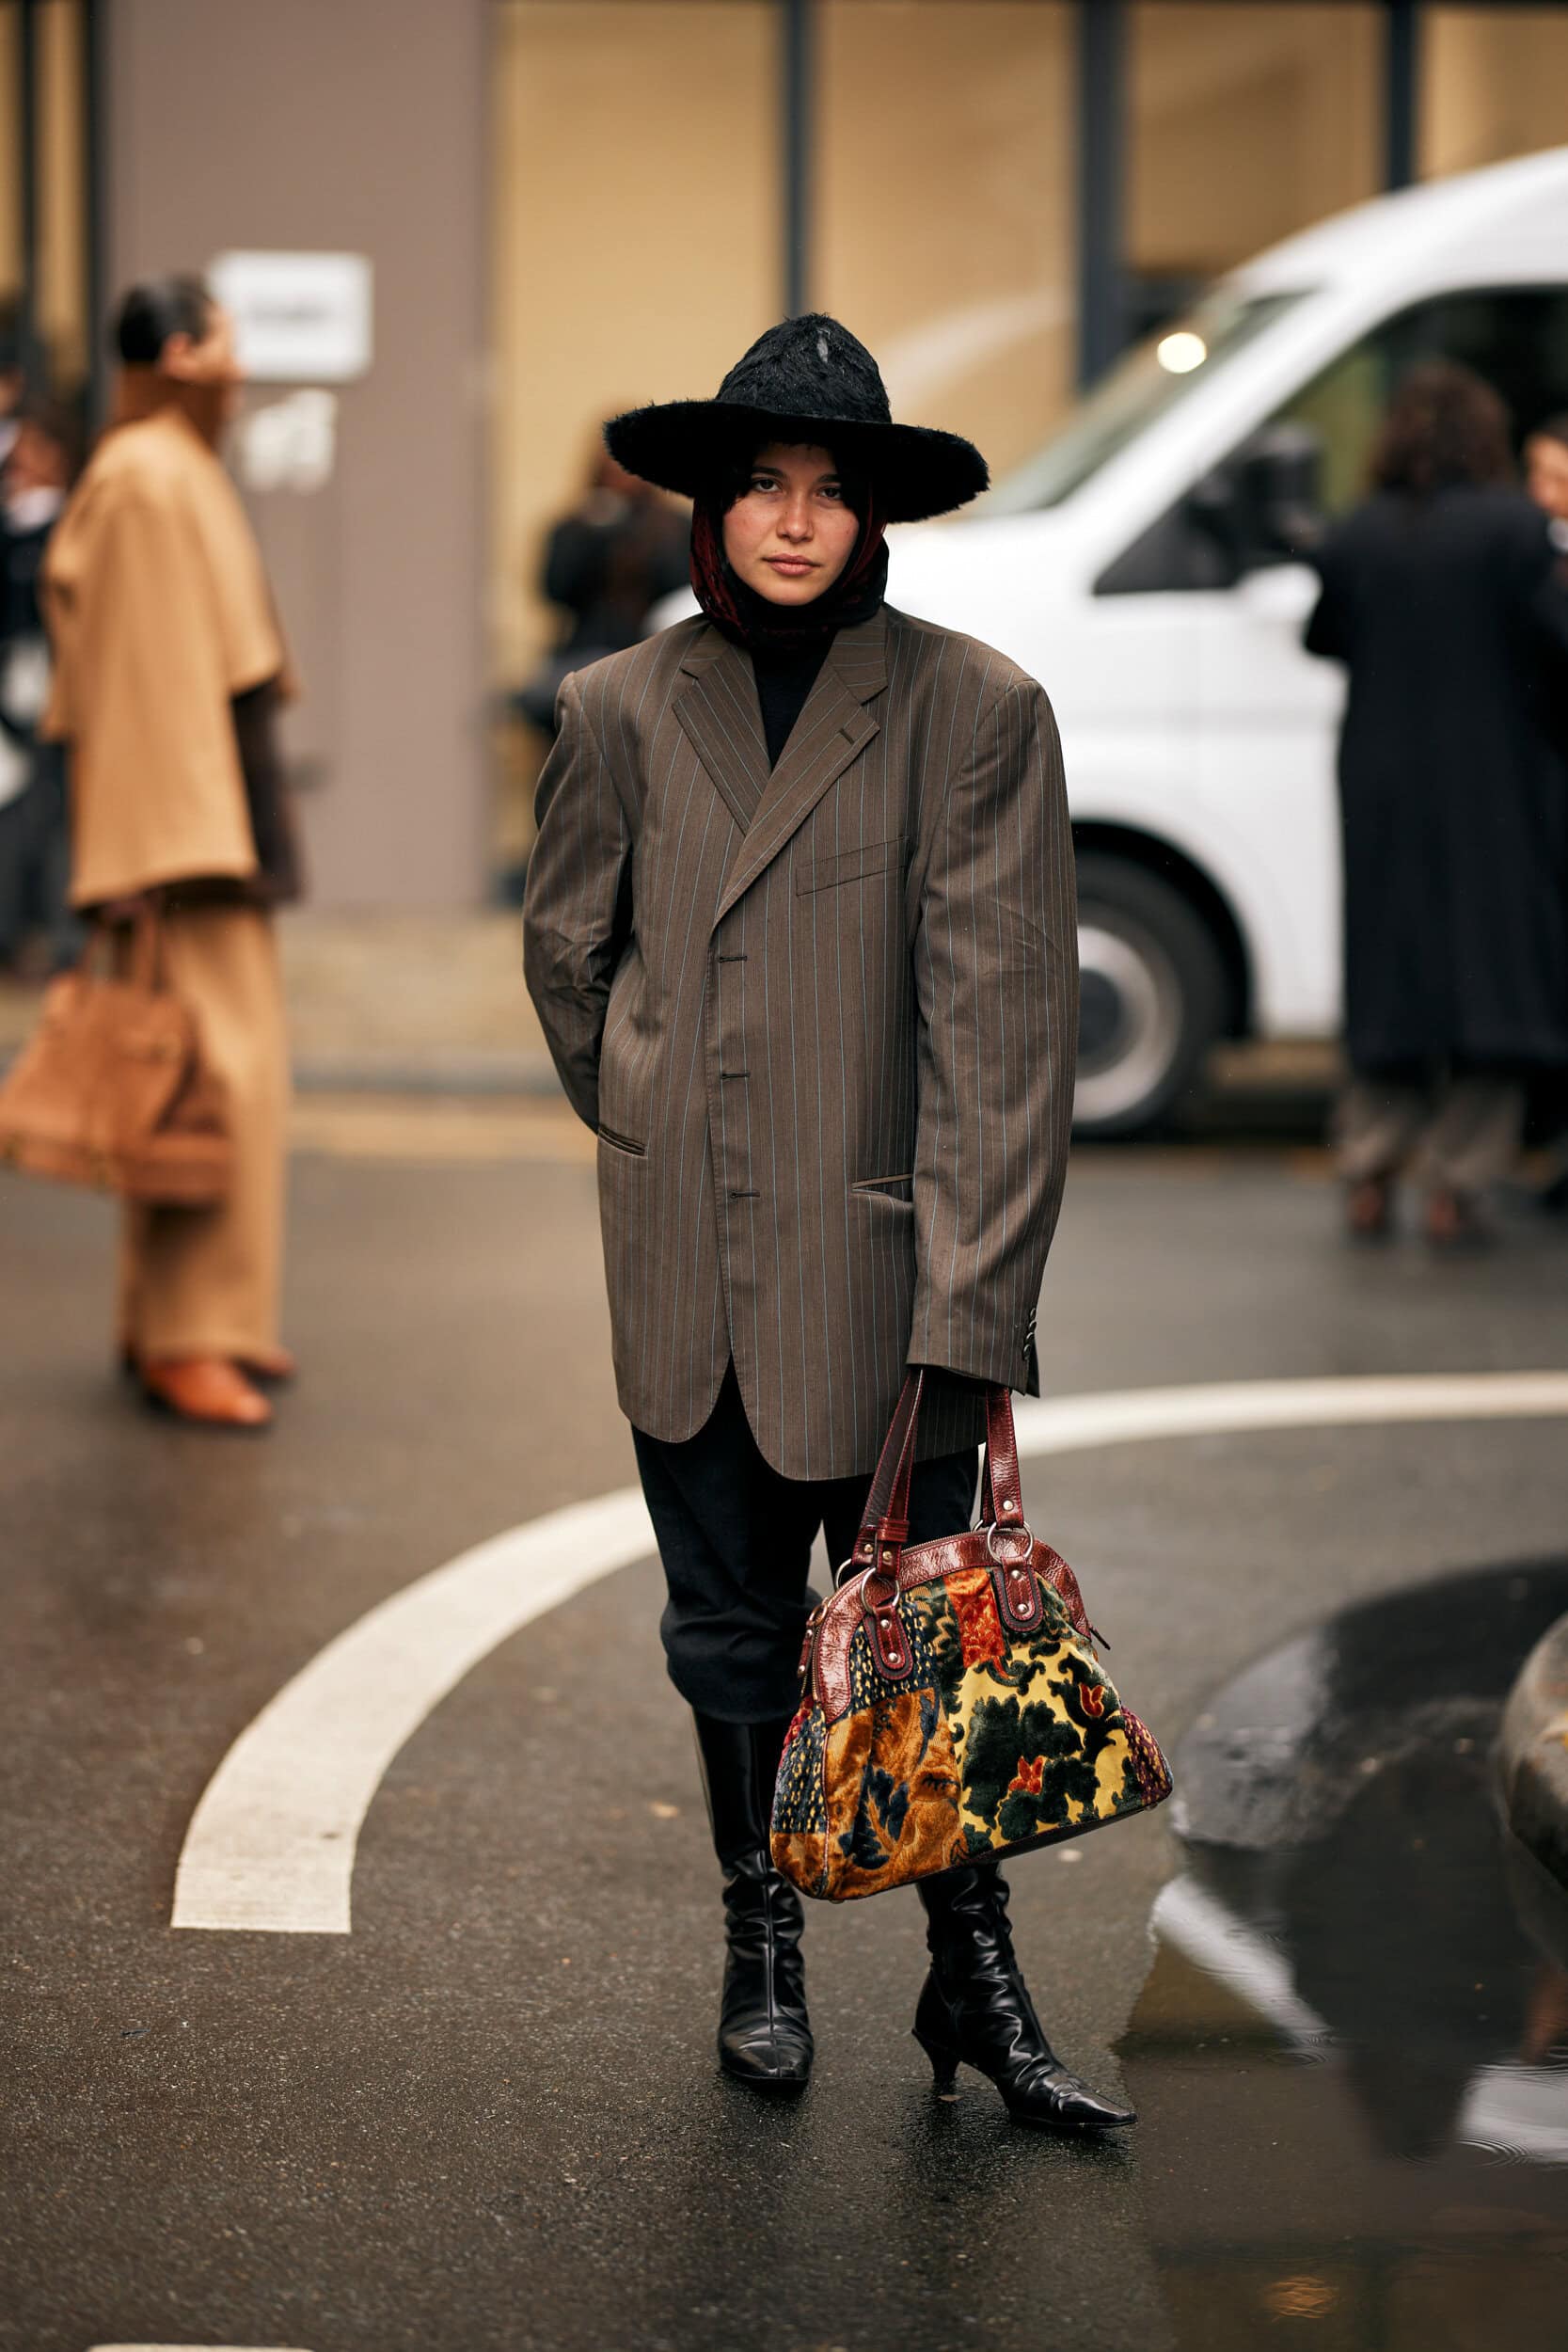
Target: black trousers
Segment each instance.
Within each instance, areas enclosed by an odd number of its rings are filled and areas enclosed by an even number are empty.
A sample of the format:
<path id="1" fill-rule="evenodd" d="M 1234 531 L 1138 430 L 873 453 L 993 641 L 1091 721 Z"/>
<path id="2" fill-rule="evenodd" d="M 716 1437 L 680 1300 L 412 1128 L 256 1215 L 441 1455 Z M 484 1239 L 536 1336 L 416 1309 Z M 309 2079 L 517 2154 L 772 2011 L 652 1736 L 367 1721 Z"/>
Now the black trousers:
<path id="1" fill-rule="evenodd" d="M 639 1469 L 669 1590 L 660 1628 L 671 1678 L 683 1698 L 700 1712 L 731 1722 L 762 1723 L 788 1717 L 799 1703 L 798 1661 L 809 1608 L 808 1573 L 812 1544 L 820 1526 L 835 1570 L 850 1554 L 870 1476 L 816 1482 L 786 1479 L 765 1461 L 751 1432 L 732 1366 L 709 1421 L 689 1439 L 672 1443 L 632 1431 Z M 978 1449 L 970 1448 L 917 1464 L 911 1484 L 910 1541 L 927 1541 L 971 1527 L 978 1476 Z"/>

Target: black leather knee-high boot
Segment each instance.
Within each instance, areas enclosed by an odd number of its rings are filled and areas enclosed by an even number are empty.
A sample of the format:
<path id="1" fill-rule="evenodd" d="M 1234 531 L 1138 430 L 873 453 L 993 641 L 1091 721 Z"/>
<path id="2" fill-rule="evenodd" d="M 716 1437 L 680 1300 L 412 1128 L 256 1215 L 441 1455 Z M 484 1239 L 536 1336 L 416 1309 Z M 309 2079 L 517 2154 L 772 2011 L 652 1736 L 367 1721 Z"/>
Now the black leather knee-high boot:
<path id="1" fill-rule="evenodd" d="M 1013 1950 L 1006 1912 L 1007 1889 L 994 1865 L 953 1869 L 918 1884 L 926 1914 L 931 1964 L 919 2001 L 913 2031 L 932 2062 L 939 2089 L 950 2085 L 960 2061 L 973 2067 L 995 2083 L 1010 2114 L 1022 2122 L 1072 2131 L 1102 2130 L 1134 2123 L 1136 2114 L 1100 2096 L 1057 2059 L 1041 2028 Z"/>
<path id="2" fill-rule="evenodd" d="M 727 1949 L 718 2041 L 720 2063 L 726 2073 L 761 2090 L 798 2092 L 807 2082 L 815 2051 L 806 2008 L 800 1944 L 802 1906 L 796 1889 L 774 1868 L 769 1851 L 769 1828 L 774 1784 L 788 1721 L 739 1725 L 694 1712 L 699 1754 L 717 1856 L 722 1868 Z"/>

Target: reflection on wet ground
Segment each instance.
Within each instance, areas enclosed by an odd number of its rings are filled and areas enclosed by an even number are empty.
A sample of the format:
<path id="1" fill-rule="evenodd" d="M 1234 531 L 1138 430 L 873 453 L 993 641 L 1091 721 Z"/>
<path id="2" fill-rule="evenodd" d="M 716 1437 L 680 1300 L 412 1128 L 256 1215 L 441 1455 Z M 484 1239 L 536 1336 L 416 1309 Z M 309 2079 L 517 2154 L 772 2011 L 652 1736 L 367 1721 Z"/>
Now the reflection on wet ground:
<path id="1" fill-rule="evenodd" d="M 1538 1633 L 1568 1606 L 1568 1561 L 1459 1577 L 1354 1610 L 1252 1669 L 1215 1698 L 1177 1762 L 1189 1865 L 1156 1905 L 1154 1961 L 1121 2049 L 1137 2108 L 1148 2225 L 1179 2345 L 1224 2352 L 1297 2341 L 1324 2352 L 1561 2352 L 1568 2346 L 1568 1899 L 1503 1833 L 1491 1788 L 1491 1747 L 1509 1681 Z"/>

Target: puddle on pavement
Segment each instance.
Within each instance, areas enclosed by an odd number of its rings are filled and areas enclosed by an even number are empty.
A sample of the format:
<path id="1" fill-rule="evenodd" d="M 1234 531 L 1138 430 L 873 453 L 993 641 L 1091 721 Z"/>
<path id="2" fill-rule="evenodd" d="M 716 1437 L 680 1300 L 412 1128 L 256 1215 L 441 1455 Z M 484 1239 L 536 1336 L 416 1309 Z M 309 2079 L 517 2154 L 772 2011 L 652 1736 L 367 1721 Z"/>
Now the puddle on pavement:
<path id="1" fill-rule="evenodd" d="M 1216 1697 L 1176 1759 L 1186 1869 L 1164 1890 L 1154 1912 L 1155 1958 L 1120 2051 L 1140 2118 L 1139 2155 L 1153 2249 L 1180 2351 L 1245 2352 L 1296 2343 L 1319 2352 L 1568 2352 L 1568 1899 L 1501 1830 L 1491 1783 L 1491 1749 L 1507 1687 L 1535 1637 L 1568 1607 L 1568 1561 L 1456 1577 L 1351 1611 L 1251 1669 Z"/>

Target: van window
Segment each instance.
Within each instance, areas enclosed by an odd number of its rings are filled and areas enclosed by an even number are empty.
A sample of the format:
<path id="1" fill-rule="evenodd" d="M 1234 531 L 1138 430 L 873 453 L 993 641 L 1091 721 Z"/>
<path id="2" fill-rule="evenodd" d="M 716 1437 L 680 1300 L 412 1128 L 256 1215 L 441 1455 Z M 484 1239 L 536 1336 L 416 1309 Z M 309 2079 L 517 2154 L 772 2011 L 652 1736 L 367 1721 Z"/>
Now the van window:
<path id="1" fill-rule="evenodd" d="M 1167 326 L 1119 360 L 1047 445 L 997 485 L 974 512 L 989 515 L 1022 513 L 1056 505 L 1072 494 L 1099 469 L 1198 383 L 1210 380 L 1215 369 L 1300 297 L 1292 293 L 1243 298 L 1221 286 L 1185 317 Z"/>
<path id="2" fill-rule="evenodd" d="M 1462 362 L 1491 382 L 1509 405 L 1518 439 L 1547 416 L 1568 405 L 1568 287 L 1531 287 L 1457 293 L 1426 300 L 1385 322 L 1282 407 L 1277 420 L 1310 427 L 1322 447 L 1322 501 L 1328 514 L 1338 516 L 1363 496 L 1373 442 L 1385 409 L 1400 378 L 1415 362 L 1438 357 Z"/>
<path id="3" fill-rule="evenodd" d="M 1384 321 L 1281 405 L 1265 424 L 1306 427 L 1321 452 L 1320 496 L 1326 516 L 1338 516 L 1363 495 L 1375 435 L 1396 384 L 1411 365 L 1438 357 L 1463 362 L 1489 380 L 1508 402 L 1519 440 L 1543 418 L 1568 407 L 1568 286 L 1471 290 L 1429 298 Z M 1122 594 L 1224 587 L 1237 573 L 1190 492 L 1117 558 L 1097 582 L 1097 594 Z"/>

